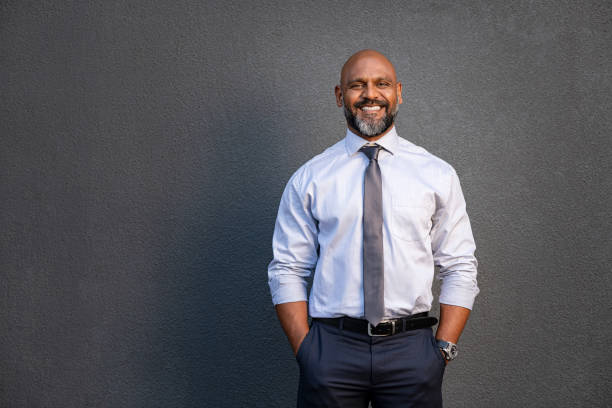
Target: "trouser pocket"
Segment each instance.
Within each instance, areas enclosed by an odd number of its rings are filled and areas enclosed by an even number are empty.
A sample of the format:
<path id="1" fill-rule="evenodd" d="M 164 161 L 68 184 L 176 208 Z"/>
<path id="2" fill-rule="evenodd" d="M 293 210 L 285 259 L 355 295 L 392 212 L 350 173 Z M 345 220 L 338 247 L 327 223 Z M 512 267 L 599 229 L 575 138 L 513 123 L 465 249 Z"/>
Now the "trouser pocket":
<path id="1" fill-rule="evenodd" d="M 295 357 L 299 364 L 300 363 L 301 363 L 309 345 L 310 340 L 313 334 L 314 328 L 314 324 L 313 324 L 299 346 L 296 354 Z"/>

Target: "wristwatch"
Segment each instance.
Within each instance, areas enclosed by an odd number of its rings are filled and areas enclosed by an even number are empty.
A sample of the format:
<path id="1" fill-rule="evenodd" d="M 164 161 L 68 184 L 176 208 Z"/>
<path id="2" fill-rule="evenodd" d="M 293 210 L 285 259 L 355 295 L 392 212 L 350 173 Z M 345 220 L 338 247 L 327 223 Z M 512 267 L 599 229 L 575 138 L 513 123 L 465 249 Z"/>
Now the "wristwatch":
<path id="1" fill-rule="evenodd" d="M 444 354 L 446 360 L 449 361 L 455 359 L 458 353 L 457 345 L 455 343 L 449 342 L 442 340 L 437 340 L 437 344 L 440 349 Z"/>

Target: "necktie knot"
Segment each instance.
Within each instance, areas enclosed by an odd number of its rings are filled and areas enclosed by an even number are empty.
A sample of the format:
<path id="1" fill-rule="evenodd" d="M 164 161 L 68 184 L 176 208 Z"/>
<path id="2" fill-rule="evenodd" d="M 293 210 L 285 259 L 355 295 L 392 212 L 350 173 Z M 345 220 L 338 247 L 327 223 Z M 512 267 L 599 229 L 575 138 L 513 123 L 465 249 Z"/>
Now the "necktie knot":
<path id="1" fill-rule="evenodd" d="M 366 155 L 370 161 L 372 160 L 376 160 L 378 159 L 378 155 L 380 151 L 383 147 L 377 144 L 373 144 L 375 145 L 365 145 L 361 147 L 360 151 Z"/>

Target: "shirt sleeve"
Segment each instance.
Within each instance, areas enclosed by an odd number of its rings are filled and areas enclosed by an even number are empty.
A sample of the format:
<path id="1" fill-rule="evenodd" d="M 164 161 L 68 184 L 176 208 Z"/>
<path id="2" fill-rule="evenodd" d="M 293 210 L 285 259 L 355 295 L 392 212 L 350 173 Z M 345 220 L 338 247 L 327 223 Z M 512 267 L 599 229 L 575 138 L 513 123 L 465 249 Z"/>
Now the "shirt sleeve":
<path id="1" fill-rule="evenodd" d="M 307 300 L 307 279 L 315 268 L 318 257 L 318 224 L 310 210 L 309 200 L 304 198 L 298 184 L 298 178 L 295 174 L 288 183 L 285 189 L 281 199 L 273 236 L 273 259 L 268 266 L 268 281 L 274 305 L 275 304 Z"/>
<path id="2" fill-rule="evenodd" d="M 434 264 L 440 268 L 439 275 L 441 281 L 440 303 L 459 306 L 472 309 L 475 298 L 479 292 L 477 284 L 477 261 L 474 255 L 475 244 L 467 212 L 464 198 L 456 172 L 453 170 L 450 175 L 450 188 L 447 196 L 440 199 L 432 221 L 431 239 Z"/>

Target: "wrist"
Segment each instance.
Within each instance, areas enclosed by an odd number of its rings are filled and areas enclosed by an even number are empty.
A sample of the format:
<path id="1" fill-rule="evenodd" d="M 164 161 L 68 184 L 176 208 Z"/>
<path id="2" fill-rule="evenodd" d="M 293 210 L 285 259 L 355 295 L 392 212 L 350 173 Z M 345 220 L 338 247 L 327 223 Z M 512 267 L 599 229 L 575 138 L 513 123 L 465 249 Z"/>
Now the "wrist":
<path id="1" fill-rule="evenodd" d="M 298 351 L 302 343 L 308 334 L 308 333 L 310 329 L 306 326 L 306 330 L 301 332 L 299 335 L 297 334 L 293 337 L 293 341 L 290 341 L 294 354 L 295 355 Z"/>
<path id="2" fill-rule="evenodd" d="M 456 343 L 446 341 L 441 339 L 436 339 L 437 344 L 444 357 L 446 361 L 452 361 L 457 357 L 458 353 L 458 349 Z"/>

